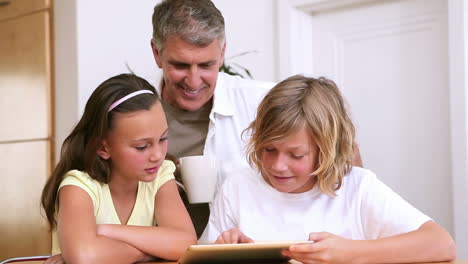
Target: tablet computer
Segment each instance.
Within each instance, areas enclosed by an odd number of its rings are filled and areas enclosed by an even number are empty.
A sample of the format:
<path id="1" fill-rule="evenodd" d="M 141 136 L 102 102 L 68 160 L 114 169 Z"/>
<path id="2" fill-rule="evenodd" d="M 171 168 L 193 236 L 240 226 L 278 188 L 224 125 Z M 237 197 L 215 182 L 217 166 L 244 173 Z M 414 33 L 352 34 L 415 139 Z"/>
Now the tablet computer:
<path id="1" fill-rule="evenodd" d="M 289 248 L 289 245 L 305 243 L 311 243 L 311 241 L 296 241 L 290 242 L 268 242 L 254 243 L 232 244 L 193 245 L 189 247 L 185 253 L 179 261 L 180 264 L 190 264 L 239 263 L 253 263 L 276 262 L 285 262 L 289 261 L 289 258 L 282 255 L 281 251 Z"/>

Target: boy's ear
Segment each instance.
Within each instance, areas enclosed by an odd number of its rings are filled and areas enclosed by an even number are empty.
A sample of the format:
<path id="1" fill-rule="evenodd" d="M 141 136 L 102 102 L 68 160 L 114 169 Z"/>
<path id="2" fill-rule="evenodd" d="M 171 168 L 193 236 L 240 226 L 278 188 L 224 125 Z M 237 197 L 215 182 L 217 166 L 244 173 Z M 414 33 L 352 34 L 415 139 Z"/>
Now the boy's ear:
<path id="1" fill-rule="evenodd" d="M 99 144 L 99 146 L 97 150 L 96 149 L 96 154 L 102 158 L 102 159 L 106 160 L 110 158 L 110 154 L 108 150 L 107 143 L 105 140 L 102 140 Z"/>

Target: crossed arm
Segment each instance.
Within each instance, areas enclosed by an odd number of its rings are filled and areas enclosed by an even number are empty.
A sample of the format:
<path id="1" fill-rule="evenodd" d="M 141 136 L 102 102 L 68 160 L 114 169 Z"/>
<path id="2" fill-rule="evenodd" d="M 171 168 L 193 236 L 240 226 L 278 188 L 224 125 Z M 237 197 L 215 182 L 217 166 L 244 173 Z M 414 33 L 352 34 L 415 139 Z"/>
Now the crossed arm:
<path id="1" fill-rule="evenodd" d="M 59 191 L 60 201 L 58 215 L 58 231 L 63 259 L 68 263 L 132 263 L 150 260 L 152 256 L 173 260 L 179 259 L 188 246 L 196 243 L 195 231 L 178 193 L 175 181 L 171 180 L 160 187 L 155 198 L 155 216 L 158 221 L 158 226 L 145 227 L 141 226 L 111 225 L 96 225 L 92 201 L 88 194 L 77 186 L 65 186 Z"/>

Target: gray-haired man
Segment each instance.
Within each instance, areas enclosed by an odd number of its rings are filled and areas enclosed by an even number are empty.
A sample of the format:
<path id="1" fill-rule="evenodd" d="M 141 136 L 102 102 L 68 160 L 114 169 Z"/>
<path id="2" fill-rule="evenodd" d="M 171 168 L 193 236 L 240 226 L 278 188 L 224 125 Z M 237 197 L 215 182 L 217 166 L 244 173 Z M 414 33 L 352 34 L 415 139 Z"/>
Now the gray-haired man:
<path id="1" fill-rule="evenodd" d="M 156 63 L 163 71 L 163 79 L 160 86 L 160 91 L 169 126 L 169 154 L 176 158 L 194 155 L 206 155 L 215 160 L 218 171 L 218 184 L 222 183 L 224 172 L 234 167 L 247 165 L 244 150 L 245 142 L 241 136 L 242 132 L 254 118 L 257 107 L 264 95 L 274 84 L 243 79 L 218 72 L 224 60 L 226 44 L 224 19 L 221 13 L 210 0 L 166 0 L 155 6 L 153 17 L 153 37 L 151 44 Z M 198 234 L 202 232 L 208 218 L 209 211 L 207 205 L 187 205 Z"/>

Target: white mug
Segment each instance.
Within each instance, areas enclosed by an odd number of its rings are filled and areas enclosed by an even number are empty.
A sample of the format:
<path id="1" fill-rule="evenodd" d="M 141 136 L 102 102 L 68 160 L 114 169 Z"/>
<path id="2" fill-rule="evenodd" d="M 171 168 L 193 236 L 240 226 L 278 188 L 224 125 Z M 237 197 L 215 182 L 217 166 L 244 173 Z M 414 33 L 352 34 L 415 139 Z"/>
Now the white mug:
<path id="1" fill-rule="evenodd" d="M 217 171 L 213 161 L 205 156 L 189 156 L 180 158 L 179 161 L 181 175 L 184 187 L 188 200 L 191 204 L 200 203 L 207 203 L 213 201 L 217 179 Z"/>

